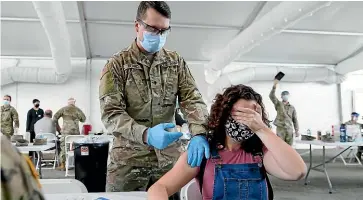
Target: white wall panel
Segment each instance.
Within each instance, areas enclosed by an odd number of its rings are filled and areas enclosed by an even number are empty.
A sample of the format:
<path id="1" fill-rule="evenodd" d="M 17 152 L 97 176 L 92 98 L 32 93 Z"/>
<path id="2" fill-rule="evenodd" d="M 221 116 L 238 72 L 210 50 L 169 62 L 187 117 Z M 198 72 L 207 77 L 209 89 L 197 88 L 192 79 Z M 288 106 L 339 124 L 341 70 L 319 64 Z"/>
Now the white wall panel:
<path id="1" fill-rule="evenodd" d="M 86 82 L 86 74 L 84 68 L 78 68 L 74 70 L 74 73 L 67 83 L 59 85 L 29 84 L 14 84 L 2 87 L 1 95 L 10 94 L 13 98 L 13 104 L 17 109 L 20 115 L 21 131 L 25 131 L 26 112 L 32 107 L 32 99 L 37 98 L 41 101 L 41 108 L 46 109 L 51 109 L 55 112 L 60 108 L 67 104 L 67 99 L 72 96 L 77 100 L 76 104 L 85 111 L 86 116 L 90 115 L 90 122 L 92 123 L 94 131 L 100 131 L 104 127 L 100 119 L 98 92 L 99 81 L 100 75 L 106 60 L 93 60 L 91 63 L 91 95 L 87 94 L 89 83 Z M 337 85 L 324 85 L 313 83 L 306 83 L 302 84 L 292 83 L 282 83 L 278 86 L 277 93 L 277 97 L 284 90 L 290 91 L 291 95 L 291 103 L 296 107 L 300 124 L 301 133 L 309 128 L 316 130 L 329 130 L 331 125 L 339 123 L 339 119 L 337 95 Z M 264 102 L 269 115 L 269 119 L 272 120 L 276 117 L 276 112 L 268 96 L 273 82 L 251 82 L 250 85 L 263 96 Z M 191 63 L 189 66 L 202 94 L 206 94 L 207 84 L 204 79 L 203 66 Z M 91 104 L 91 111 L 87 110 L 89 104 Z M 348 117 L 351 111 L 347 109 Z"/>

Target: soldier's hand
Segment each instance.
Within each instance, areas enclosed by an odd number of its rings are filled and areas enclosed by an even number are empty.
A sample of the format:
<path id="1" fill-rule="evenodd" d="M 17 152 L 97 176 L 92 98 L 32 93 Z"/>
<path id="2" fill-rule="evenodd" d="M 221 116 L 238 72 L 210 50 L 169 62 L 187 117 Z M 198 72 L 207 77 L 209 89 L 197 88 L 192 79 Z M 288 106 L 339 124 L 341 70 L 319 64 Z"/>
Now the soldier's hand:
<path id="1" fill-rule="evenodd" d="M 204 136 L 199 135 L 192 138 L 189 144 L 187 152 L 188 158 L 188 163 L 192 168 L 195 167 L 200 167 L 201 164 L 204 157 L 205 155 L 206 159 L 209 159 L 210 155 L 210 150 L 208 142 L 205 136 Z"/>
<path id="2" fill-rule="evenodd" d="M 180 132 L 169 132 L 165 129 L 175 128 L 175 125 L 171 123 L 163 123 L 148 129 L 147 132 L 147 144 L 161 150 L 165 148 L 172 143 L 179 139 L 183 134 Z"/>
<path id="3" fill-rule="evenodd" d="M 276 87 L 276 86 L 279 82 L 279 80 L 275 79 L 274 80 L 274 87 Z"/>

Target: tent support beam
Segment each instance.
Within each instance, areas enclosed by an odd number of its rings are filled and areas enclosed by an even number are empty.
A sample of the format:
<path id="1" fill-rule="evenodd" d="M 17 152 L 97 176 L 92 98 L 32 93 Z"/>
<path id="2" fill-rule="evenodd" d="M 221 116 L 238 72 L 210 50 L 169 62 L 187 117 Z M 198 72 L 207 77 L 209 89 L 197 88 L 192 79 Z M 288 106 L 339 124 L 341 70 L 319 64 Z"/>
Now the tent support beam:
<path id="1" fill-rule="evenodd" d="M 264 1 L 260 1 L 262 2 L 258 2 L 256 6 L 255 6 L 253 10 L 248 17 L 245 23 L 242 27 L 242 28 L 239 33 L 246 29 L 247 28 L 255 21 L 258 15 L 259 15 L 263 8 L 266 4 L 268 2 Z"/>
<path id="2" fill-rule="evenodd" d="M 86 58 L 89 59 L 92 57 L 91 54 L 90 45 L 89 41 L 87 25 L 85 17 L 83 2 L 81 1 L 77 1 L 77 5 L 79 14 L 80 23 L 83 37 L 84 43 L 85 48 Z"/>

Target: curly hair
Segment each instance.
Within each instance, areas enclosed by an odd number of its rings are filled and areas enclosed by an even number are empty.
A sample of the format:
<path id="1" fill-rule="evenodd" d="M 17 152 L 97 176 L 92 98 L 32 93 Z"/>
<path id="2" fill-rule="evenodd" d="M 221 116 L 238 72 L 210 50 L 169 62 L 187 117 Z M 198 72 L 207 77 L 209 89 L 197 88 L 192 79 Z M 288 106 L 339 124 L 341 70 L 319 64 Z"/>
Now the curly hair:
<path id="1" fill-rule="evenodd" d="M 254 100 L 261 106 L 262 114 L 262 119 L 265 124 L 270 128 L 270 123 L 262 100 L 262 96 L 256 92 L 250 87 L 245 85 L 239 84 L 226 88 L 223 94 L 217 94 L 211 107 L 211 110 L 208 122 L 208 133 L 207 137 L 211 147 L 220 149 L 225 147 L 225 142 L 226 138 L 225 125 L 226 121 L 230 115 L 233 106 L 237 101 L 241 99 L 248 100 Z M 247 140 L 242 142 L 241 148 L 243 148 L 247 153 L 260 152 L 263 146 L 262 142 L 255 133 L 252 137 Z"/>

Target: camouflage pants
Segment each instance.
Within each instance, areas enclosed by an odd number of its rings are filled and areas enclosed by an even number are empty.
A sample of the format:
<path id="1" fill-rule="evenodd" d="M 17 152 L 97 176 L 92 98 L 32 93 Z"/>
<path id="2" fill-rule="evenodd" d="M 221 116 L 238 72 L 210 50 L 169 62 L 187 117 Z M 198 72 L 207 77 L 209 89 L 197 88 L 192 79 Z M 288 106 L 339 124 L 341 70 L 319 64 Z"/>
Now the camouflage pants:
<path id="1" fill-rule="evenodd" d="M 293 141 L 293 130 L 290 130 L 284 127 L 281 127 L 277 126 L 276 129 L 277 135 L 288 144 L 291 145 L 292 145 Z"/>
<path id="2" fill-rule="evenodd" d="M 65 163 L 66 159 L 66 154 L 65 150 L 66 150 L 65 148 L 69 149 L 70 147 L 70 146 L 68 143 L 66 147 L 65 142 L 65 137 L 68 135 L 63 135 L 61 136 L 60 145 L 61 150 L 60 152 L 60 156 L 59 154 L 60 161 L 61 163 Z"/>
<path id="3" fill-rule="evenodd" d="M 163 169 L 158 168 L 144 167 L 139 167 L 120 165 L 111 162 L 107 169 L 106 188 L 106 192 L 119 192 L 142 191 L 146 191 L 162 176 L 173 167 L 171 166 L 167 167 Z M 179 200 L 179 192 L 169 198 L 169 200 Z"/>

